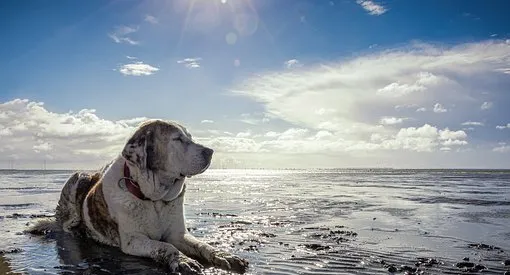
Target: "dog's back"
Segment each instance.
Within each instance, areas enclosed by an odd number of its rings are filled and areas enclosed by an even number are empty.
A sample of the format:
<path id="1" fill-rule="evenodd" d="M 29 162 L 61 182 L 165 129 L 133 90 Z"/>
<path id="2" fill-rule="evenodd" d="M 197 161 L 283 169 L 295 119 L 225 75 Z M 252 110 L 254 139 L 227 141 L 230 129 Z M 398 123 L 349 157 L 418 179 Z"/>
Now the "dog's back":
<path id="1" fill-rule="evenodd" d="M 25 232 L 37 235 L 44 235 L 50 232 L 57 232 L 63 230 L 74 235 L 80 232 L 78 226 L 82 225 L 83 218 L 82 215 L 82 210 L 84 199 L 92 188 L 100 179 L 102 175 L 102 171 L 97 173 L 76 172 L 70 176 L 64 185 L 61 192 L 59 201 L 56 210 L 55 219 L 47 219 L 39 221 Z"/>

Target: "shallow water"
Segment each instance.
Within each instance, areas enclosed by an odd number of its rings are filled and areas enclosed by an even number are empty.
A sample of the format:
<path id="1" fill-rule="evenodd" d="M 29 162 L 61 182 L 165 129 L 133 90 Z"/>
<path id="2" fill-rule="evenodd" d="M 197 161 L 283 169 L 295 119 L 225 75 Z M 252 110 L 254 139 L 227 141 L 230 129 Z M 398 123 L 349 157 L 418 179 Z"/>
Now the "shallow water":
<path id="1" fill-rule="evenodd" d="M 502 264 L 510 258 L 510 171 L 442 170 L 219 170 L 211 169 L 202 175 L 189 179 L 186 197 L 186 211 L 188 226 L 194 235 L 216 246 L 233 252 L 248 259 L 250 263 L 248 274 L 388 274 L 394 266 L 396 273 L 421 274 L 465 274 L 465 268 L 455 267 L 466 257 L 475 265 L 484 266 L 483 274 L 501 274 L 510 269 Z M 25 235 L 20 233 L 42 216 L 52 216 L 63 182 L 70 175 L 70 171 L 0 171 L 0 249 L 8 253 L 0 254 L 0 273 L 45 274 L 164 274 L 164 270 L 145 259 L 123 255 L 117 250 L 63 236 L 47 239 Z M 207 274 L 225 274 L 220 270 L 208 269 Z"/>

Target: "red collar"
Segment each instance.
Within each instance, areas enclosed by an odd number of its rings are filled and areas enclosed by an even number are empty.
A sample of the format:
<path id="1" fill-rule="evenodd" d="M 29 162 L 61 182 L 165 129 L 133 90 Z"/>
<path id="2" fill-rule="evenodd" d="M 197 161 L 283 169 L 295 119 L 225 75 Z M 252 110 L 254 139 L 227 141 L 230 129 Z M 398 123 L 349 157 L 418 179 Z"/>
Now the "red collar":
<path id="1" fill-rule="evenodd" d="M 150 200 L 141 192 L 139 184 L 131 179 L 129 167 L 125 161 L 124 168 L 124 170 L 125 184 L 128 191 L 138 198 L 142 200 Z"/>

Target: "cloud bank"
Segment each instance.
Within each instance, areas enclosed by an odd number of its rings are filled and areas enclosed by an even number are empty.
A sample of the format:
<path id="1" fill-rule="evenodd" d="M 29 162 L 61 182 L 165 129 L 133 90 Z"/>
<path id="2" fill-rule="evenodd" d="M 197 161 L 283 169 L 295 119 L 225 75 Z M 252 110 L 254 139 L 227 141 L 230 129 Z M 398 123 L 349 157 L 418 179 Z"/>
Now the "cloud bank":
<path id="1" fill-rule="evenodd" d="M 42 102 L 36 102 L 25 99 L 17 99 L 0 104 L 0 161 L 5 162 L 13 161 L 19 166 L 29 166 L 42 169 L 43 160 L 54 164 L 59 167 L 74 167 L 78 168 L 92 164 L 97 165 L 104 163 L 119 153 L 127 137 L 138 123 L 146 119 L 142 117 L 125 120 L 111 121 L 99 118 L 93 109 L 83 109 L 78 112 L 56 113 L 47 110 Z"/>

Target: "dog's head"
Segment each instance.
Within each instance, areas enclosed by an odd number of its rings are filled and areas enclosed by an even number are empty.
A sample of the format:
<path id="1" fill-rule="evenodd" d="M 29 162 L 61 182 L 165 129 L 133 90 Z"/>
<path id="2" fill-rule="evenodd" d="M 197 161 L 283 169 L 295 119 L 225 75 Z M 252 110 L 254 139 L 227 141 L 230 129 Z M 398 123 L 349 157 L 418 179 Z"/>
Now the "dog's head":
<path id="1" fill-rule="evenodd" d="M 209 167 L 214 150 L 194 142 L 188 131 L 181 125 L 175 122 L 170 122 L 159 120 L 150 120 L 140 125 L 124 147 L 122 154 L 131 169 L 132 176 L 138 183 L 143 194 L 151 200 L 171 200 L 180 194 L 184 185 L 184 178 L 199 174 L 203 172 Z"/>

